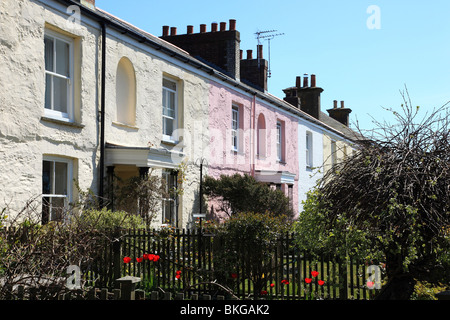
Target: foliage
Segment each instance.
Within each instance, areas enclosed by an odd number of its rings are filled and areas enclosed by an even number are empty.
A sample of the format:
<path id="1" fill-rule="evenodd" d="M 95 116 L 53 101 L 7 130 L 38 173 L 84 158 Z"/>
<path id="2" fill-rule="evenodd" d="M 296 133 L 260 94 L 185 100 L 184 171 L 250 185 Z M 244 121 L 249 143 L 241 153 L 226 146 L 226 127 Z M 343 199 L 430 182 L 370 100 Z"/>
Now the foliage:
<path id="1" fill-rule="evenodd" d="M 117 177 L 115 177 L 113 203 L 115 210 L 125 211 L 130 213 L 139 214 L 149 228 L 155 216 L 159 213 L 162 199 L 169 197 L 166 187 L 165 181 L 159 176 L 150 173 L 144 177 L 133 177 L 126 180 L 122 180 Z"/>
<path id="2" fill-rule="evenodd" d="M 82 215 L 83 211 L 78 208 L 73 208 L 66 212 L 67 216 L 65 220 L 60 222 L 53 221 L 43 226 L 40 222 L 41 213 L 37 208 L 38 199 L 34 199 L 34 203 L 31 199 L 20 213 L 8 219 L 7 223 L 8 227 L 0 228 L 1 250 L 0 268 L 4 285 L 0 287 L 0 299 L 4 298 L 9 287 L 14 287 L 19 285 L 40 287 L 44 285 L 48 290 L 48 299 L 54 299 L 58 294 L 68 292 L 67 281 L 69 267 L 76 266 L 87 276 L 97 258 L 114 239 L 111 238 L 109 227 L 114 226 L 124 226 L 137 220 L 121 212 L 116 215 L 109 211 L 88 209 L 88 215 Z M 89 284 L 84 277 L 79 283 L 79 293 L 89 290 Z M 82 205 L 84 209 L 90 205 Z"/>
<path id="3" fill-rule="evenodd" d="M 322 229 L 336 233 L 340 229 L 340 236 L 348 234 L 344 231 L 349 228 L 362 231 L 361 235 L 370 245 L 371 252 L 381 252 L 385 258 L 388 284 L 379 296 L 385 298 L 408 298 L 414 286 L 414 278 L 421 280 L 446 269 L 443 263 L 449 259 L 450 238 L 446 232 L 450 224 L 450 153 L 449 118 L 448 109 L 444 106 L 417 123 L 418 108 L 411 107 L 411 102 L 404 97 L 406 102 L 402 107 L 404 114 L 393 112 L 397 123 L 392 125 L 378 123 L 378 130 L 374 130 L 373 135 L 359 142 L 357 153 L 338 163 L 333 170 L 326 173 L 318 188 L 319 192 L 317 199 L 323 209 L 323 220 L 327 221 Z"/>
<path id="4" fill-rule="evenodd" d="M 437 300 L 436 295 L 437 294 L 446 290 L 448 288 L 442 284 L 433 284 L 426 281 L 417 281 L 415 285 L 414 292 L 412 295 L 411 300 Z"/>
<path id="5" fill-rule="evenodd" d="M 230 217 L 238 213 L 247 212 L 270 213 L 276 215 L 285 216 L 291 218 L 293 217 L 293 212 L 289 200 L 282 191 L 272 189 L 267 185 L 259 182 L 254 178 L 248 175 L 235 174 L 231 176 L 223 175 L 218 179 L 206 176 L 203 185 L 203 189 L 204 195 L 212 199 L 220 200 L 220 210 L 224 212 Z"/>
<path id="6" fill-rule="evenodd" d="M 123 211 L 112 211 L 105 208 L 100 210 L 92 209 L 84 211 L 81 217 L 85 224 L 96 226 L 97 229 L 114 229 L 119 227 L 126 229 L 140 229 L 146 227 L 144 220 L 140 216 Z"/>
<path id="7" fill-rule="evenodd" d="M 383 256 L 378 253 L 371 250 L 371 243 L 366 234 L 362 228 L 356 228 L 350 219 L 343 215 L 336 218 L 335 223 L 331 226 L 328 224 L 329 210 L 320 203 L 320 189 L 314 188 L 308 192 L 306 201 L 303 202 L 303 209 L 293 226 L 295 233 L 295 242 L 297 247 L 302 251 L 310 253 L 313 258 L 319 258 L 325 255 L 329 255 L 343 258 L 350 256 L 355 259 L 360 259 L 368 261 L 381 260 Z"/>
<path id="8" fill-rule="evenodd" d="M 281 235 L 289 231 L 290 225 L 286 223 L 285 217 L 264 213 L 239 213 L 234 216 L 217 227 L 216 231 L 215 268 L 216 275 L 219 283 L 224 284 L 231 288 L 235 288 L 236 283 L 235 279 L 238 277 L 242 279 L 249 279 L 252 281 L 255 294 L 259 294 L 262 290 L 266 282 L 264 278 L 269 275 L 273 267 L 270 262 L 278 245 L 278 241 Z"/>

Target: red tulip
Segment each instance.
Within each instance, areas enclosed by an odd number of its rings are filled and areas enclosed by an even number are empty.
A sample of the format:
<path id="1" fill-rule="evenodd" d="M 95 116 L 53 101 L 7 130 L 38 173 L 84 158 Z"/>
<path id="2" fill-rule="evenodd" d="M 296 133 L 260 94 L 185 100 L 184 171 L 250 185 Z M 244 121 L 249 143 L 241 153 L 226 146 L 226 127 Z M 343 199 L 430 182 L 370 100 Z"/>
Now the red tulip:
<path id="1" fill-rule="evenodd" d="M 155 262 L 157 262 L 160 258 L 160 256 L 158 255 L 154 255 L 153 260 Z"/>
<path id="2" fill-rule="evenodd" d="M 320 273 L 316 271 L 312 271 L 311 274 L 313 277 L 317 277 L 319 274 Z"/>
<path id="3" fill-rule="evenodd" d="M 178 273 L 175 277 L 176 279 L 180 279 L 181 277 L 180 273 L 179 275 Z"/>
<path id="4" fill-rule="evenodd" d="M 135 259 L 137 260 L 136 261 L 139 263 L 141 263 L 143 260 L 143 258 L 139 257 Z"/>
<path id="5" fill-rule="evenodd" d="M 143 254 L 143 259 L 145 260 L 149 260 L 149 254 Z"/>
<path id="6" fill-rule="evenodd" d="M 131 262 L 131 258 L 129 257 L 124 257 L 123 260 L 124 263 L 127 264 Z"/>
<path id="7" fill-rule="evenodd" d="M 261 295 L 266 295 L 269 293 L 267 291 L 263 290 L 261 291 Z"/>
<path id="8" fill-rule="evenodd" d="M 271 283 L 270 286 L 271 287 L 273 288 L 275 285 L 274 283 Z"/>
<path id="9" fill-rule="evenodd" d="M 305 282 L 308 284 L 312 282 L 312 279 L 310 278 L 305 278 Z"/>
<path id="10" fill-rule="evenodd" d="M 231 276 L 234 280 L 235 279 L 239 276 L 235 273 L 232 273 Z"/>
<path id="11" fill-rule="evenodd" d="M 318 283 L 321 287 L 322 286 L 325 284 L 325 281 L 321 280 L 319 280 Z"/>

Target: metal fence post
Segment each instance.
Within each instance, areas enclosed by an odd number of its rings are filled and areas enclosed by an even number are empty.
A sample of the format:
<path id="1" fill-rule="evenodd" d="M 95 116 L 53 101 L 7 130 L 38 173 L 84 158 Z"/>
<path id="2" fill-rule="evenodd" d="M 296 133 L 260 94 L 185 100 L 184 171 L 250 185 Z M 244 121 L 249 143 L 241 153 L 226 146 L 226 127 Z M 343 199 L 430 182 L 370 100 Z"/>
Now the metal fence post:
<path id="1" fill-rule="evenodd" d="M 121 276 L 121 265 L 122 267 L 121 260 L 121 248 L 120 231 L 119 229 L 115 229 L 113 235 L 113 244 L 112 242 L 113 250 L 113 258 L 112 256 L 113 262 L 112 260 L 113 266 L 113 279 L 119 279 Z"/>

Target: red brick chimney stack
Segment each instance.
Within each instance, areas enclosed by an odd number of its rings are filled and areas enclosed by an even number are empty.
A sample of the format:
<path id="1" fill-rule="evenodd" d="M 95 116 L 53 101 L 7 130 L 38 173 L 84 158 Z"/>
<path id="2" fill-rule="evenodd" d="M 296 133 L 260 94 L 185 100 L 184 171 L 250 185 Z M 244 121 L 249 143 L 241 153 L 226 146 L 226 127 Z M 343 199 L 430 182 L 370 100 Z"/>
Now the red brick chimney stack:
<path id="1" fill-rule="evenodd" d="M 220 22 L 220 33 L 219 31 L 219 23 L 215 22 L 211 22 L 211 32 L 207 31 L 207 24 L 200 24 L 200 31 L 195 34 L 192 26 L 187 26 L 187 33 L 179 35 L 168 30 L 170 28 L 166 26 L 163 27 L 162 39 L 171 43 L 190 53 L 191 55 L 199 57 L 215 66 L 216 66 L 235 79 L 239 79 L 240 75 L 240 35 L 236 28 L 236 20 L 232 19 L 229 22 L 229 30 L 227 30 L 227 22 Z"/>
<path id="2" fill-rule="evenodd" d="M 335 100 L 333 102 L 334 104 L 332 109 L 327 110 L 327 113 L 328 111 L 330 117 L 338 121 L 344 125 L 349 127 L 349 117 L 352 112 L 352 110 L 348 108 L 345 107 L 345 105 L 344 101 L 340 101 L 340 108 L 338 108 L 338 102 L 339 101 Z"/>

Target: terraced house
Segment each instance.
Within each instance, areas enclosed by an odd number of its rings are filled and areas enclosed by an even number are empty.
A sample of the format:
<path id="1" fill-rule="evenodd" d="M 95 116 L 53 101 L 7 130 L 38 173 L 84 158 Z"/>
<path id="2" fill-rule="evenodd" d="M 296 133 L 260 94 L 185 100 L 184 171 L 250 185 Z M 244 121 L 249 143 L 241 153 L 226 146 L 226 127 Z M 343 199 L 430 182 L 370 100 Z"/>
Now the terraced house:
<path id="1" fill-rule="evenodd" d="M 95 0 L 7 0 L 0 3 L 0 29 L 2 36 L 0 44 L 0 160 L 3 165 L 0 174 L 0 205 L 18 213 L 31 198 L 33 209 L 41 213 L 43 223 L 64 219 L 69 204 L 77 200 L 79 191 L 89 189 L 114 207 L 112 187 L 114 181 L 153 174 L 164 178 L 168 187 L 177 187 L 177 173 L 182 169 L 186 180 L 181 194 L 161 200 L 159 211 L 154 220 L 154 225 L 170 224 L 180 228 L 188 227 L 200 209 L 199 187 L 200 177 L 200 163 L 205 163 L 203 174 L 217 176 L 221 174 L 246 173 L 285 192 L 296 212 L 301 211 L 301 201 L 323 172 L 318 170 L 325 162 L 327 169 L 353 148 L 355 137 L 348 125 L 349 109 L 333 106 L 327 115 L 321 111 L 320 94 L 324 89 L 316 87 L 315 76 L 296 79 L 296 85 L 285 90 L 286 96 L 282 99 L 267 93 L 267 61 L 263 58 L 262 47 L 257 47 L 256 57 L 250 49 L 244 59 L 235 20 L 212 25 L 209 32 L 203 23 L 195 34 L 193 26 L 187 26 L 186 34 L 177 34 L 176 28 L 164 26 L 161 38 L 154 36 L 96 7 Z M 130 205 L 127 210 L 139 210 Z M 212 215 L 216 214 L 210 205 Z"/>

